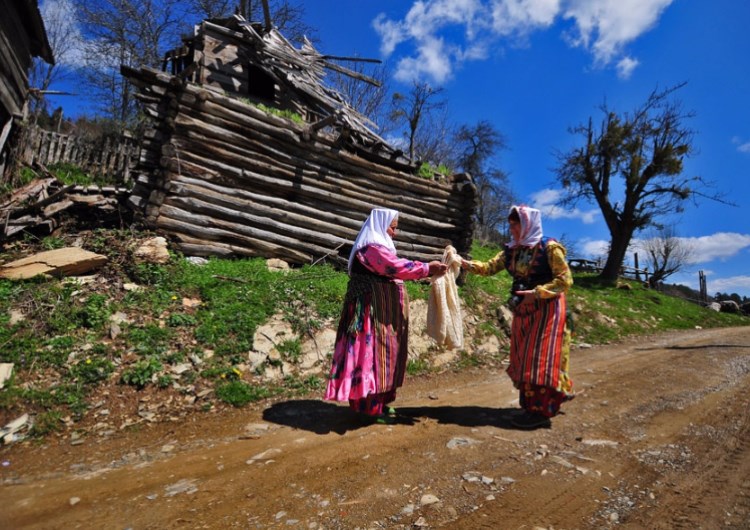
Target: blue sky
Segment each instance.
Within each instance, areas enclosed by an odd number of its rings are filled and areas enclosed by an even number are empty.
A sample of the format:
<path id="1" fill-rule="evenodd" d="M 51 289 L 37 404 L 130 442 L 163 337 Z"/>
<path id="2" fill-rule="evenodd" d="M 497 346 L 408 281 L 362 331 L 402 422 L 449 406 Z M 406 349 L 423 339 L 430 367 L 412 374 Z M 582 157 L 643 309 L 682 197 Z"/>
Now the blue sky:
<path id="1" fill-rule="evenodd" d="M 555 153 L 578 145 L 579 139 L 568 132 L 568 128 L 600 116 L 599 106 L 606 100 L 609 109 L 624 113 L 643 103 L 653 90 L 688 83 L 675 94 L 696 115 L 685 123 L 695 131 L 696 154 L 685 162 L 685 172 L 715 183 L 715 192 L 726 193 L 736 207 L 705 200 L 696 205 L 690 203 L 681 215 L 664 219 L 694 248 L 696 261 L 667 281 L 698 288 L 698 270 L 706 273 L 709 295 L 718 291 L 750 296 L 750 224 L 747 220 L 750 194 L 750 3 L 746 0 L 390 0 L 308 0 L 303 3 L 308 23 L 319 30 L 319 51 L 333 55 L 355 55 L 386 60 L 395 73 L 394 89 L 406 91 L 415 76 L 443 89 L 453 122 L 467 124 L 488 119 L 507 139 L 509 149 L 500 153 L 494 164 L 509 173 L 511 184 L 520 201 L 543 209 L 545 234 L 572 241 L 578 257 L 600 257 L 610 237 L 596 205 L 580 204 L 575 211 L 550 208 L 559 190 L 554 182 Z"/>
<path id="2" fill-rule="evenodd" d="M 698 288 L 698 270 L 706 274 L 709 295 L 718 291 L 750 296 L 750 140 L 750 3 L 745 0 L 523 0 L 377 0 L 314 0 L 305 3 L 310 24 L 319 29 L 319 51 L 334 55 L 357 55 L 387 60 L 406 91 L 413 76 L 444 88 L 454 122 L 472 124 L 485 118 L 506 136 L 510 148 L 500 153 L 495 163 L 510 174 L 511 184 L 519 200 L 544 210 L 544 233 L 572 241 L 579 257 L 599 257 L 610 238 L 597 206 L 580 204 L 574 212 L 549 208 L 559 191 L 554 181 L 555 153 L 578 145 L 579 139 L 568 132 L 568 128 L 600 116 L 599 106 L 605 101 L 611 109 L 624 113 L 644 102 L 653 90 L 688 83 L 675 94 L 695 117 L 685 122 L 695 133 L 696 154 L 685 162 L 685 172 L 715 183 L 715 192 L 725 193 L 736 207 L 705 200 L 696 205 L 691 202 L 682 214 L 665 219 L 694 249 L 696 261 L 667 281 Z"/>

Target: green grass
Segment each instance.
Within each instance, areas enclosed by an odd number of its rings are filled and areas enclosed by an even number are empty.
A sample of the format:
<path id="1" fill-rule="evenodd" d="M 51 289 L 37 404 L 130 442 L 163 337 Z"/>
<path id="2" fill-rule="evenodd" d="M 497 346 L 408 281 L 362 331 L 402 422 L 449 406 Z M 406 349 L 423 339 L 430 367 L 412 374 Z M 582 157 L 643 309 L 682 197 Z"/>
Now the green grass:
<path id="1" fill-rule="evenodd" d="M 9 416 L 22 411 L 42 415 L 35 428 L 40 435 L 53 432 L 62 417 L 81 418 L 104 385 L 122 385 L 136 391 L 173 392 L 173 382 L 213 388 L 218 401 L 236 407 L 275 395 L 293 396 L 321 392 L 325 376 L 298 376 L 286 374 L 279 383 L 266 383 L 260 376 L 270 362 L 253 369 L 245 368 L 256 330 L 274 315 L 281 314 L 296 334 L 276 345 L 282 360 L 294 365 L 300 363 L 302 341 L 324 325 L 336 327 L 349 277 L 328 265 L 306 266 L 283 273 L 268 271 L 264 259 L 210 259 L 205 266 L 196 266 L 176 254 L 164 265 L 138 264 L 131 259 L 133 234 L 126 230 L 95 231 L 85 237 L 83 247 L 106 255 L 110 261 L 98 273 L 101 280 L 84 284 L 46 277 L 22 281 L 0 280 L 0 362 L 14 362 L 14 375 L 0 394 L 0 408 Z M 576 274 L 568 300 L 575 319 L 575 341 L 598 344 L 670 329 L 750 325 L 748 317 L 713 312 L 697 305 L 644 288 L 636 282 L 629 282 L 630 290 L 603 284 L 592 274 Z M 489 277 L 468 274 L 459 291 L 467 308 L 478 317 L 477 328 L 485 334 L 502 335 L 497 311 L 507 301 L 511 280 L 506 272 Z M 411 300 L 428 299 L 429 284 L 409 281 L 405 284 Z M 499 251 L 498 247 L 474 245 L 471 254 L 474 259 L 489 260 Z M 406 369 L 411 376 L 430 372 L 428 359 L 411 359 Z M 454 366 L 459 369 L 478 365 L 469 343 Z M 197 359 L 201 364 L 179 377 L 173 375 L 170 367 Z M 57 248 L 65 242 L 56 237 L 37 241 L 37 249 Z M 111 318 L 119 312 L 127 316 L 115 334 Z M 141 288 L 129 291 L 121 287 L 131 282 Z M 11 313 L 24 317 L 11 325 Z M 206 401 L 201 406 L 208 410 L 212 405 Z"/>

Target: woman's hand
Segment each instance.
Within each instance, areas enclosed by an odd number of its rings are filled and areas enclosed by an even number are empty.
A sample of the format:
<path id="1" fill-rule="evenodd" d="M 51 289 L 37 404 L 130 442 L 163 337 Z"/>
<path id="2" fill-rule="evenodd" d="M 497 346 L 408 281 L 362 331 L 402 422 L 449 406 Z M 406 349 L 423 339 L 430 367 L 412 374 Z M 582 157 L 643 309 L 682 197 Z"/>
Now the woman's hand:
<path id="1" fill-rule="evenodd" d="M 515 291 L 515 294 L 524 297 L 520 304 L 532 304 L 536 301 L 537 297 L 536 291 L 532 289 L 533 290 L 521 290 Z"/>
<path id="2" fill-rule="evenodd" d="M 447 265 L 439 261 L 433 261 L 428 263 L 429 271 L 430 276 L 435 276 L 439 277 L 445 274 L 447 270 Z"/>

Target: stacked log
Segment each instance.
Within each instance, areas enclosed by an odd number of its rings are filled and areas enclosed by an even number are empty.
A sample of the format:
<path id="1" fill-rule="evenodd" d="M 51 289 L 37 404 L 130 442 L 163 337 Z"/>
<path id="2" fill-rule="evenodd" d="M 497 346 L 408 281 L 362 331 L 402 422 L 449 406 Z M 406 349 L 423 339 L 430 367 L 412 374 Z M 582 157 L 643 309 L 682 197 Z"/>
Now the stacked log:
<path id="1" fill-rule="evenodd" d="M 188 255 L 258 256 L 283 259 L 298 265 L 323 260 L 344 264 L 359 227 L 374 206 L 399 209 L 399 236 L 396 244 L 401 256 L 424 260 L 439 258 L 448 243 L 462 253 L 468 252 L 471 242 L 473 214 L 477 192 L 469 175 L 421 177 L 414 174 L 414 167 L 391 155 L 394 151 L 341 138 L 346 127 L 318 128 L 269 114 L 247 102 L 146 67 L 139 70 L 122 67 L 123 74 L 137 86 L 153 126 L 144 139 L 131 201 L 148 226 L 169 235 L 178 249 Z"/>

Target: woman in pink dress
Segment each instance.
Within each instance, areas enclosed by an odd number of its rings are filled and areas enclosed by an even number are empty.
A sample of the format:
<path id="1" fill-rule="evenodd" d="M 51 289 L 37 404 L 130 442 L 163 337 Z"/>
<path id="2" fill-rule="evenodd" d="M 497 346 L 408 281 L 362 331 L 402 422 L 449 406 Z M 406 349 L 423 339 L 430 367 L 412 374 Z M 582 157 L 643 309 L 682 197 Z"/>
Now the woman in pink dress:
<path id="1" fill-rule="evenodd" d="M 398 225 L 398 211 L 378 208 L 372 210 L 359 232 L 350 255 L 348 268 L 350 277 L 338 328 L 329 380 L 325 396 L 326 400 L 347 401 L 353 410 L 379 423 L 392 423 L 395 411 L 386 405 L 395 400 L 396 389 L 403 384 L 408 352 L 408 320 L 409 300 L 403 281 L 420 279 L 433 275 L 443 275 L 448 267 L 437 260 L 427 263 L 398 258 L 393 239 Z"/>

